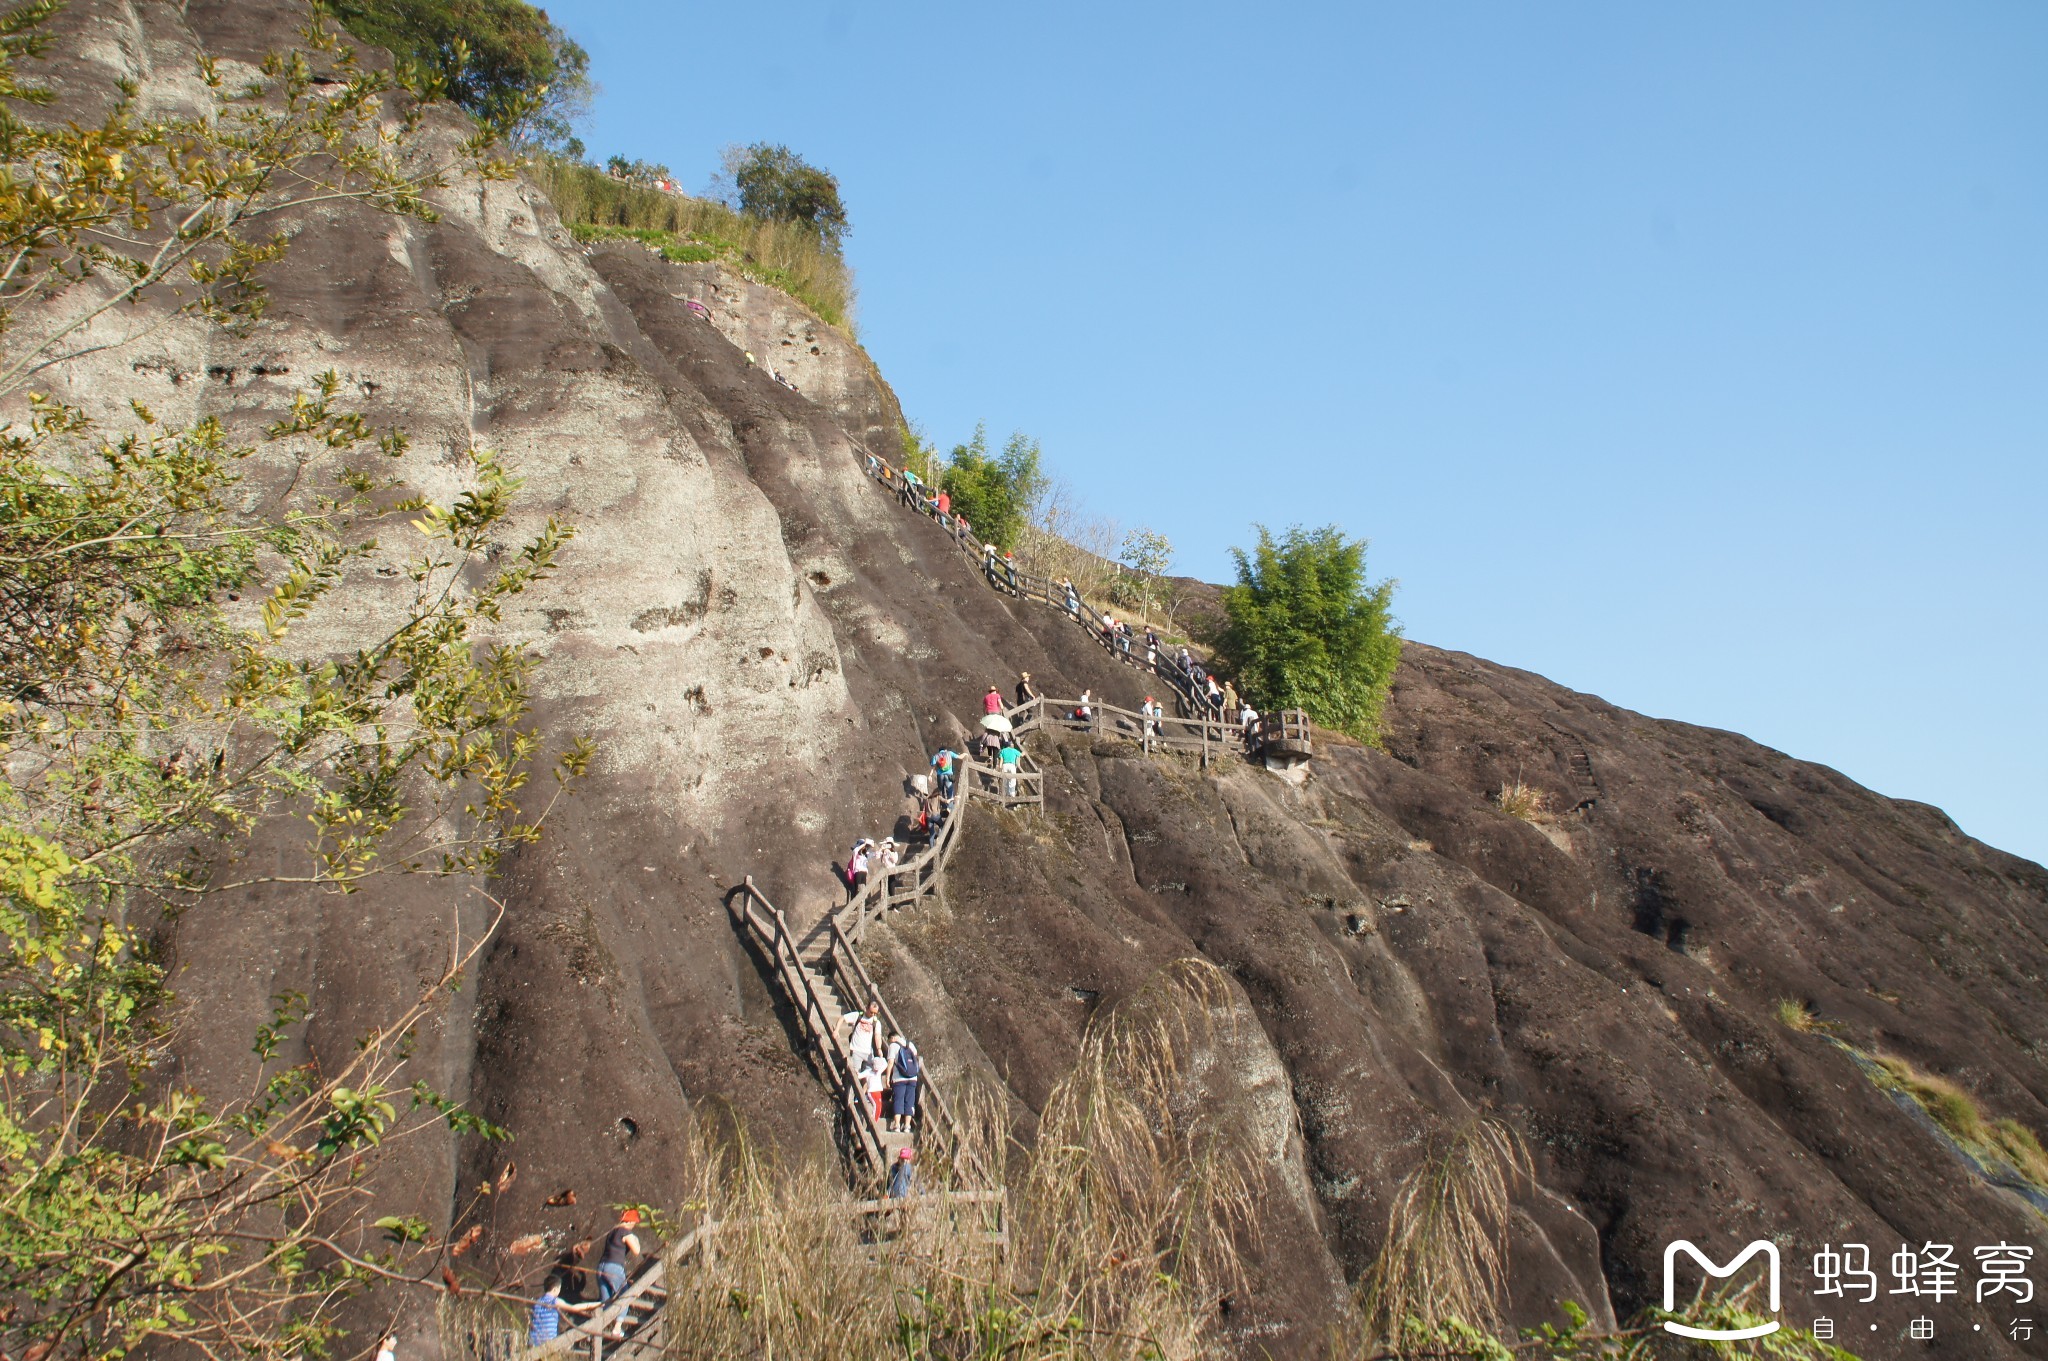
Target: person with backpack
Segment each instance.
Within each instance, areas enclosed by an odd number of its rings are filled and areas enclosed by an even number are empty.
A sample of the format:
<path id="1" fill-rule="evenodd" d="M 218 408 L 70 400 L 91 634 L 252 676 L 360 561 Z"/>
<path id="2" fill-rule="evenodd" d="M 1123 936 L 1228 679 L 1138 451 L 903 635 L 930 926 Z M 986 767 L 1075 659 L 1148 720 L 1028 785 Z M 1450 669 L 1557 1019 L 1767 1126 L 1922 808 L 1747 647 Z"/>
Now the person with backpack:
<path id="1" fill-rule="evenodd" d="M 1069 578 L 1062 578 L 1059 584 L 1063 589 L 1065 597 L 1065 607 L 1067 611 L 1074 619 L 1078 620 L 1080 616 L 1080 602 L 1076 589 Z"/>
<path id="2" fill-rule="evenodd" d="M 1016 707 L 1020 708 L 1039 697 L 1031 683 L 1031 673 L 1025 671 L 1020 673 L 1020 678 L 1015 688 L 1016 700 Z"/>
<path id="3" fill-rule="evenodd" d="M 921 1058 L 914 1044 L 906 1040 L 898 1051 L 890 1073 L 893 1091 L 889 1129 L 894 1132 L 911 1130 L 916 1111 L 918 1091 L 922 1073 Z"/>
<path id="4" fill-rule="evenodd" d="M 955 774 L 955 761 L 962 759 L 962 754 L 948 749 L 942 749 L 931 758 L 931 764 L 936 774 L 942 798 L 949 800 L 954 796 Z"/>
<path id="5" fill-rule="evenodd" d="M 1163 713 L 1163 709 L 1152 695 L 1146 695 L 1140 711 L 1143 721 L 1143 736 L 1148 740 L 1160 736 L 1159 720 Z"/>

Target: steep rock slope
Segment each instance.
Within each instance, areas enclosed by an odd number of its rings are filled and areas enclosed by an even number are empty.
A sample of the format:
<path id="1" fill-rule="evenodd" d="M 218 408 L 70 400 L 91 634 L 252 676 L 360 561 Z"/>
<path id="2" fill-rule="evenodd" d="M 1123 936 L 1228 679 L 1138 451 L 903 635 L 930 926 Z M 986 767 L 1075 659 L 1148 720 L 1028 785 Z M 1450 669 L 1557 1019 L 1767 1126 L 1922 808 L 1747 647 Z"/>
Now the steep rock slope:
<path id="1" fill-rule="evenodd" d="M 946 902 L 893 922 L 870 947 L 885 986 L 945 1077 L 977 1069 L 1008 1090 L 1023 1132 L 1093 1017 L 1187 954 L 1218 962 L 1241 987 L 1240 1026 L 1220 1092 L 1262 1160 L 1272 1222 L 1251 1255 L 1256 1288 L 1229 1316 L 1248 1350 L 1311 1351 L 1341 1289 L 1376 1250 L 1392 1189 L 1441 1132 L 1483 1111 L 1506 1116 L 1530 1137 L 1540 1177 L 1517 1198 L 1513 1312 L 1536 1319 L 1565 1296 L 1624 1313 L 1653 1300 L 1663 1243 L 1683 1235 L 1723 1248 L 1769 1233 L 1788 1243 L 1788 1299 L 1803 1298 L 1805 1259 L 1824 1241 L 2042 1242 L 2042 1219 L 1960 1163 L 1935 1132 L 1873 1086 L 1841 1046 L 1771 1019 L 1777 998 L 1808 1000 L 1856 1046 L 1896 1052 L 1962 1080 L 1995 1112 L 2046 1128 L 2044 872 L 1965 838 L 1932 809 L 1892 802 L 1738 737 L 1645 719 L 1512 670 L 1415 644 L 1396 685 L 1384 752 L 1329 742 L 1301 786 L 1231 761 L 1207 771 L 1076 738 L 1047 746 L 1050 803 L 1044 818 L 974 811 Z M 860 448 L 889 452 L 900 416 L 859 348 L 782 296 L 710 265 L 674 266 L 633 245 L 578 248 L 526 186 L 461 182 L 432 226 L 341 208 L 307 215 L 275 280 L 272 320 L 245 342 L 174 325 L 60 374 L 67 396 L 139 391 L 169 417 L 216 413 L 243 429 L 273 417 L 309 373 L 338 367 L 373 418 L 414 433 L 413 477 L 445 492 L 472 440 L 498 449 L 526 478 L 525 523 L 558 513 L 580 529 L 561 576 L 521 601 L 507 628 L 542 651 L 539 719 L 554 740 L 589 733 L 600 745 L 592 778 L 493 889 L 507 914 L 470 986 L 422 1045 L 419 1072 L 517 1130 L 521 1179 L 488 1207 L 486 1255 L 539 1228 L 560 1245 L 588 1236 L 608 1202 L 662 1199 L 693 1114 L 727 1105 L 787 1148 L 830 1156 L 830 1102 L 793 1051 L 790 1021 L 724 909 L 723 892 L 748 873 L 799 921 L 833 900 L 833 863 L 854 837 L 892 828 L 926 751 L 965 737 L 982 690 L 1030 669 L 1042 690 L 1135 703 L 1145 688 L 1056 612 L 996 596 L 933 526 L 906 513 L 860 472 Z M 202 1081 L 245 1070 L 249 1033 L 276 991 L 313 997 L 312 1053 L 335 1053 L 445 960 L 454 926 L 486 920 L 483 900 L 438 886 L 399 883 L 342 903 L 271 892 L 191 913 L 170 938 L 181 993 L 201 1021 L 179 1062 Z M 197 50 L 246 61 L 293 40 L 296 6 L 201 0 L 184 8 L 83 4 L 65 16 L 64 97 L 85 109 L 124 74 L 175 105 Z M 503 1148 L 413 1143 L 386 1175 L 440 1223 L 508 1156 Z M 1502 814 L 1489 796 L 1515 778 L 1545 789 L 1557 817 L 1542 827 Z M 369 566 L 324 642 L 343 646 L 389 587 Z M 801 393 L 773 384 L 747 352 L 791 375 Z M 444 119 L 421 153 L 445 150 L 457 129 Z M 407 1322 L 422 1355 L 432 1329 L 417 1311 Z"/>

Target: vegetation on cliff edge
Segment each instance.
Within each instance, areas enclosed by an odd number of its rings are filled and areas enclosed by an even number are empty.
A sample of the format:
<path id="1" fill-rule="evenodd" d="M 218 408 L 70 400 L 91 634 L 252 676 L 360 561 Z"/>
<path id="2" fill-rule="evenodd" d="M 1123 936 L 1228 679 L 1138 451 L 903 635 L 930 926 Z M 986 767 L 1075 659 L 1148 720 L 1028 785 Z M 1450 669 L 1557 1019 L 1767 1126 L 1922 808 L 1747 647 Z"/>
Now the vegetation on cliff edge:
<path id="1" fill-rule="evenodd" d="M 1226 620 L 1216 648 L 1225 674 L 1234 674 L 1239 689 L 1258 709 L 1301 708 L 1316 722 L 1370 742 L 1376 740 L 1381 713 L 1400 656 L 1401 634 L 1390 613 L 1394 582 L 1367 580 L 1364 541 L 1347 539 L 1335 525 L 1308 532 L 1297 525 L 1278 538 L 1260 525 L 1253 552 L 1232 549 L 1239 580 L 1222 593 Z"/>
<path id="2" fill-rule="evenodd" d="M 852 275 L 843 258 L 803 224 L 755 217 L 715 201 L 666 192 L 610 175 L 594 167 L 554 156 L 539 156 L 528 167 L 529 178 L 551 198 L 564 224 L 581 241 L 628 237 L 645 242 L 675 260 L 719 258 L 748 277 L 791 294 L 829 323 L 852 331 L 855 293 Z"/>
<path id="3" fill-rule="evenodd" d="M 142 363 L 129 392 L 94 386 L 92 410 L 53 399 L 42 382 L 67 366 L 131 346 L 169 326 L 223 340 L 262 335 L 264 271 L 286 252 L 281 216 L 312 202 L 432 219 L 426 195 L 457 173 L 504 177 L 491 126 L 431 165 L 410 145 L 420 124 L 387 108 L 394 81 L 369 70 L 323 25 L 232 84 L 204 57 L 196 72 L 211 101 L 192 116 L 143 110 L 135 84 L 87 124 L 31 115 L 52 100 L 22 69 L 50 46 L 40 27 L 58 5 L 37 2 L 0 15 L 0 199 L 10 245 L 0 274 L 0 520 L 0 1157 L 0 1351 L 19 1356 L 103 1358 L 182 1347 L 197 1354 L 319 1355 L 339 1301 L 373 1278 L 423 1279 L 438 1262 L 417 1220 L 381 1214 L 367 1173 L 380 1146 L 431 1125 L 494 1132 L 404 1071 L 416 1027 L 433 1023 L 495 917 L 476 885 L 509 846 L 534 839 L 546 801 L 526 789 L 540 752 L 525 719 L 531 655 L 481 641 L 505 602 L 551 570 L 570 531 L 551 521 L 526 544 L 500 542 L 518 482 L 487 450 L 467 451 L 463 492 L 434 502 L 399 481 L 407 440 L 345 409 L 338 377 L 322 375 L 266 428 L 239 432 L 217 417 L 171 425 L 146 406 Z M 428 874 L 448 881 L 450 955 L 415 997 L 398 997 L 353 1051 L 301 1059 L 305 1000 L 286 994 L 256 1035 L 250 1087 L 201 1091 L 173 1075 L 180 1027 L 153 932 L 202 898 L 277 884 L 304 895 L 351 893 L 383 874 Z M 300 642 L 346 590 L 362 647 L 339 655 Z M 258 452 L 299 472 L 283 489 L 246 476 Z M 375 587 L 373 553 L 393 575 Z"/>
<path id="4" fill-rule="evenodd" d="M 357 39 L 389 49 L 406 71 L 409 84 L 437 90 L 489 126 L 501 127 L 516 145 L 577 158 L 584 151 L 571 126 L 587 109 L 591 92 L 587 53 L 541 10 L 521 0 L 325 0 L 325 9 Z"/>

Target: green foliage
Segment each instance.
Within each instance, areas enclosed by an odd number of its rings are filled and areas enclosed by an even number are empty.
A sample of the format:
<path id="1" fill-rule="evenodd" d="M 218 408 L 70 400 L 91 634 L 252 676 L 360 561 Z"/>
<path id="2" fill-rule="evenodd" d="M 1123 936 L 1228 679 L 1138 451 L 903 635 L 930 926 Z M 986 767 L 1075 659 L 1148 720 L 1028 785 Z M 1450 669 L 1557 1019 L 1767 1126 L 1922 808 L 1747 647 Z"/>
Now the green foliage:
<path id="1" fill-rule="evenodd" d="M 528 165 L 528 176 L 552 199 L 565 225 L 581 240 L 605 239 L 611 234 L 655 233 L 650 242 L 663 249 L 699 247 L 744 275 L 791 294 L 831 324 L 851 330 L 855 293 L 852 276 L 843 259 L 802 226 L 755 219 L 717 202 L 662 192 L 569 160 L 542 155 Z"/>
<path id="2" fill-rule="evenodd" d="M 515 143 L 577 158 L 583 149 L 571 126 L 586 111 L 591 91 L 587 53 L 540 10 L 522 0 L 327 0 L 327 10 L 357 38 L 390 49 L 398 60 L 412 69 L 414 82 L 443 94 L 483 120 L 504 125 Z"/>
<path id="3" fill-rule="evenodd" d="M 938 485 L 943 469 L 939 450 L 918 423 L 911 422 L 900 429 L 900 459 L 902 466 L 917 474 L 920 479 L 930 485 Z"/>
<path id="4" fill-rule="evenodd" d="M 967 516 L 976 536 L 1006 552 L 1016 546 L 1029 521 L 1033 505 L 1045 489 L 1047 479 L 1042 471 L 1039 444 L 1021 432 L 1013 433 L 999 454 L 989 454 L 985 425 L 978 425 L 970 442 L 954 447 L 938 482 L 949 495 L 955 511 Z"/>
<path id="5" fill-rule="evenodd" d="M 1222 593 L 1227 621 L 1218 639 L 1218 654 L 1237 678 L 1238 687 L 1259 709 L 1302 708 L 1317 722 L 1373 742 L 1400 653 L 1400 632 L 1390 615 L 1393 582 L 1368 583 L 1365 572 L 1365 542 L 1349 540 L 1333 525 L 1310 532 L 1294 526 L 1280 540 L 1258 525 L 1258 543 L 1251 555 L 1233 548 L 1239 581 Z"/>
<path id="6" fill-rule="evenodd" d="M 795 224 L 813 236 L 827 251 L 837 254 L 850 227 L 835 176 L 806 162 L 800 155 L 779 144 L 757 143 L 746 147 L 727 147 L 723 156 L 723 174 L 733 185 L 734 202 L 741 212 L 763 221 Z"/>
<path id="7" fill-rule="evenodd" d="M 334 1305 L 364 1279 L 400 1269 L 399 1249 L 365 1242 L 363 1156 L 429 1124 L 499 1134 L 446 1102 L 397 1084 L 414 1026 L 433 1013 L 480 942 L 459 932 L 447 972 L 340 1061 L 283 1063 L 306 1017 L 305 999 L 286 994 L 254 1040 L 260 1069 L 252 1091 L 200 1093 L 175 1085 L 162 1058 L 176 1031 L 150 929 L 202 896 L 261 882 L 348 894 L 383 872 L 482 878 L 508 847 L 535 838 L 547 802 L 526 791 L 538 737 L 523 726 L 531 655 L 480 640 L 507 601 L 550 570 L 570 531 L 551 521 L 525 544 L 502 542 L 518 480 L 483 450 L 465 460 L 466 490 L 444 502 L 410 492 L 395 478 L 408 442 L 341 407 L 339 377 L 323 374 L 253 443 L 213 418 L 169 426 L 137 400 L 102 416 L 24 389 L 36 373 L 122 340 L 81 333 L 114 306 L 163 324 L 254 328 L 264 315 L 260 270 L 286 249 L 267 225 L 276 215 L 342 199 L 420 217 L 451 167 L 399 159 L 413 122 L 383 112 L 391 85 L 315 26 L 303 50 L 266 58 L 256 79 L 231 89 L 209 61 L 197 69 L 213 106 L 177 120 L 138 116 L 132 86 L 95 125 L 34 123 L 18 112 L 45 102 L 17 70 L 47 47 L 35 26 L 55 8 L 37 4 L 0 15 L 0 213 L 14 247 L 0 267 L 0 390 L 22 414 L 0 434 L 0 1011 L 0 1351 L 112 1358 L 136 1349 L 258 1355 L 314 1354 L 325 1344 Z M 360 649 L 334 656 L 299 641 L 346 590 Z M 302 856 L 247 857 L 250 832 L 286 818 L 309 832 Z M 287 490 L 244 482 L 258 462 L 298 469 Z M 462 153 L 473 173 L 510 173 L 486 158 L 487 128 Z M 371 588 L 373 561 L 394 575 L 392 588 Z M 587 759 L 579 747 L 561 760 L 565 779 Z"/>
<path id="8" fill-rule="evenodd" d="M 717 248 L 687 239 L 668 231 L 609 226 L 581 225 L 571 228 L 572 237 L 585 243 L 608 240 L 634 240 L 654 248 L 666 259 L 676 263 L 699 263 L 721 258 Z"/>

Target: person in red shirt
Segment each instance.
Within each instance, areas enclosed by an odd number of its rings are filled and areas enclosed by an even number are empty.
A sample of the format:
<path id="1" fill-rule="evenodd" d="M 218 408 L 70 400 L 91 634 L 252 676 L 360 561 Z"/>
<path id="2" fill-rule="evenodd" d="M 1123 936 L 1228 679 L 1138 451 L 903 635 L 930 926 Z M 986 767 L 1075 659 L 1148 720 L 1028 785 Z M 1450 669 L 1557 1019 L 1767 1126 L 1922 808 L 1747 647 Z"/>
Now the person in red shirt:
<path id="1" fill-rule="evenodd" d="M 997 685 L 990 685 L 984 698 L 984 708 L 986 714 L 995 715 L 1004 713 L 1004 704 Z"/>

